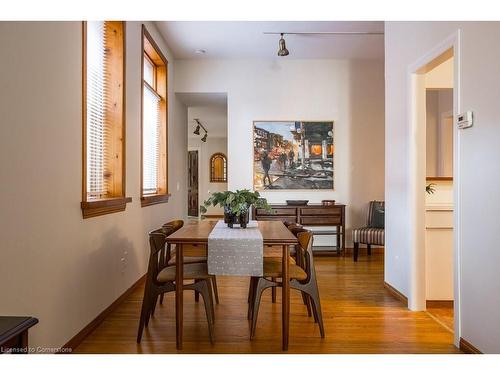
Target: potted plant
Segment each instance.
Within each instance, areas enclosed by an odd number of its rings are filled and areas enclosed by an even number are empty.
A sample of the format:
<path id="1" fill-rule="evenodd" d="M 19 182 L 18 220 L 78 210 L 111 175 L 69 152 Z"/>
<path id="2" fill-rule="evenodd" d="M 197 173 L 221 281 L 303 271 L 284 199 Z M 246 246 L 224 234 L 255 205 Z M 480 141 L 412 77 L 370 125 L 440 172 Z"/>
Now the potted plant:
<path id="1" fill-rule="evenodd" d="M 247 189 L 242 190 L 217 192 L 211 194 L 211 195 L 200 208 L 202 214 L 207 213 L 207 206 L 219 206 L 224 208 L 224 222 L 228 224 L 228 227 L 232 228 L 234 224 L 240 224 L 240 228 L 246 228 L 249 218 L 249 211 L 251 204 L 258 208 L 266 209 L 268 211 L 271 209 L 265 198 L 262 198 L 258 192 L 253 192 Z"/>

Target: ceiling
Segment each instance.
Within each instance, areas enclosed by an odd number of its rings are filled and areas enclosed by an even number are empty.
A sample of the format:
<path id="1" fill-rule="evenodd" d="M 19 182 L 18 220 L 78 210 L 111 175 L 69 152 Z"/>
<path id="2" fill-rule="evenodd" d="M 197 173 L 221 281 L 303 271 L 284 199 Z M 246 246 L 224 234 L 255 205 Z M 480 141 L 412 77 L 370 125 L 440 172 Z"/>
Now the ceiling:
<path id="1" fill-rule="evenodd" d="M 245 59 L 249 58 L 264 59 L 384 59 L 384 35 L 285 35 L 286 45 L 291 55 L 284 57 L 277 57 L 279 35 L 267 35 L 262 32 L 294 32 L 355 31 L 384 32 L 384 22 L 378 21 L 328 21 L 306 22 L 299 21 L 289 22 L 233 21 L 158 21 L 156 24 L 170 47 L 176 59 Z M 195 51 L 201 49 L 206 50 L 205 54 L 198 55 Z"/>

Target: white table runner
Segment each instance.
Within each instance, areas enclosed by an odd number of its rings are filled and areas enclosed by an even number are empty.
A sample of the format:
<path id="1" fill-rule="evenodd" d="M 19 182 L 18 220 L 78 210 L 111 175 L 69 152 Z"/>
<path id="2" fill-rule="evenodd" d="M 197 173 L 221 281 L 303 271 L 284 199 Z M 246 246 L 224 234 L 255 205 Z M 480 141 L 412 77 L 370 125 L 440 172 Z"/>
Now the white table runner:
<path id="1" fill-rule="evenodd" d="M 232 229 L 228 227 L 221 219 L 215 226 L 208 237 L 208 250 L 207 255 L 208 273 L 214 275 L 263 276 L 263 238 L 258 226 L 257 221 L 250 221 L 247 225 L 246 229 L 240 228 L 236 223 Z"/>

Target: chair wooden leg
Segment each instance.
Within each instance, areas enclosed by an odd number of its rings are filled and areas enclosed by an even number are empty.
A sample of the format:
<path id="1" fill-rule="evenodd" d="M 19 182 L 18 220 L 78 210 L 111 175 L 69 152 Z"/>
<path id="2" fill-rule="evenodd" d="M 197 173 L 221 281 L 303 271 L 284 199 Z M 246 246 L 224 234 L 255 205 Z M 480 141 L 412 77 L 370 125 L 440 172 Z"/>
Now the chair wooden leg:
<path id="1" fill-rule="evenodd" d="M 195 302 L 199 302 L 199 294 L 200 294 L 196 289 L 195 291 Z M 196 279 L 195 282 L 199 282 L 201 280 Z"/>
<path id="2" fill-rule="evenodd" d="M 219 304 L 218 288 L 217 285 L 216 277 L 214 274 L 211 278 L 211 282 L 213 287 L 213 291 L 216 304 Z"/>
<path id="3" fill-rule="evenodd" d="M 163 305 L 164 295 L 166 293 L 162 293 L 160 296 L 160 305 Z"/>
<path id="4" fill-rule="evenodd" d="M 310 295 L 310 297 L 312 305 L 313 312 L 316 320 L 319 326 L 320 330 L 321 337 L 324 338 L 325 336 L 323 321 L 322 316 L 322 312 L 321 308 L 320 299 L 317 287 L 317 285 L 315 282 L 314 290 Z"/>
<path id="5" fill-rule="evenodd" d="M 154 316 L 155 311 L 158 300 L 158 296 L 154 297 L 156 298 L 153 298 L 152 302 L 151 311 L 151 316 Z"/>
<path id="6" fill-rule="evenodd" d="M 371 255 L 371 245 L 369 244 L 367 244 L 367 252 L 370 257 Z"/>
<path id="7" fill-rule="evenodd" d="M 149 288 L 146 282 L 146 286 L 145 286 L 143 299 L 139 324 L 137 338 L 137 343 L 140 343 L 142 338 L 143 329 L 146 324 L 146 320 L 149 320 Z"/>
<path id="8" fill-rule="evenodd" d="M 211 280 L 207 280 L 206 283 L 210 298 L 210 302 L 212 315 L 212 322 L 216 321 L 215 320 L 215 310 L 212 295 L 213 297 L 213 294 Z"/>
<path id="9" fill-rule="evenodd" d="M 301 292 L 302 297 L 303 301 L 304 304 L 306 305 L 308 316 L 311 317 L 311 308 L 310 304 L 309 297 L 305 292 Z"/>
<path id="10" fill-rule="evenodd" d="M 357 262 L 358 258 L 359 247 L 359 243 L 357 242 L 354 243 L 353 256 L 354 262 Z"/>
<path id="11" fill-rule="evenodd" d="M 314 323 L 318 323 L 321 336 L 323 339 L 325 336 L 325 329 L 323 325 L 323 315 L 321 312 L 321 303 L 319 298 L 318 285 L 316 278 L 312 278 L 311 283 L 308 287 L 309 291 L 309 299 L 311 302 L 314 318 Z"/>
<path id="12" fill-rule="evenodd" d="M 252 310 L 252 322 L 250 336 L 251 340 L 255 334 L 259 307 L 262 294 L 265 289 L 276 285 L 274 283 L 263 278 L 258 278 L 255 286 L 253 306 Z"/>
<path id="13" fill-rule="evenodd" d="M 255 295 L 255 291 L 256 283 L 258 279 L 257 277 L 251 277 L 250 282 L 249 288 L 248 303 L 248 307 L 247 318 L 248 320 L 252 320 L 253 312 L 253 307 Z"/>
<path id="14" fill-rule="evenodd" d="M 248 293 L 248 297 L 247 299 L 248 303 L 251 303 L 252 299 L 252 295 L 253 287 L 254 277 L 251 277 L 250 279 Z"/>
<path id="15" fill-rule="evenodd" d="M 274 285 L 272 288 L 272 303 L 276 303 L 276 295 L 277 295 L 276 291 L 276 287 Z M 272 278 L 272 281 L 274 282 L 277 280 L 274 278 Z"/>
<path id="16" fill-rule="evenodd" d="M 208 326 L 209 332 L 210 341 L 213 345 L 214 341 L 214 328 L 213 326 L 214 322 L 214 318 L 212 296 L 211 286 L 209 280 L 203 280 L 200 284 L 199 292 L 203 297 Z"/>

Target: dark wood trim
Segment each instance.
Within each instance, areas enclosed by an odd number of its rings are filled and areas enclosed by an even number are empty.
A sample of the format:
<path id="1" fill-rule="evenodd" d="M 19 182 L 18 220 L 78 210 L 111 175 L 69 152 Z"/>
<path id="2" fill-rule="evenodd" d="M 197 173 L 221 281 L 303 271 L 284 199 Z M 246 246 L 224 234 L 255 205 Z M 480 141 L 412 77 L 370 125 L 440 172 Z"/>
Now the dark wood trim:
<path id="1" fill-rule="evenodd" d="M 426 181 L 453 181 L 453 177 L 443 177 L 438 176 L 434 177 L 426 177 Z"/>
<path id="2" fill-rule="evenodd" d="M 168 202 L 171 195 L 169 194 L 161 194 L 157 195 L 141 196 L 141 207 L 144 207 Z"/>
<path id="3" fill-rule="evenodd" d="M 213 214 L 209 215 L 208 214 L 204 214 L 203 217 L 209 219 L 223 219 L 224 217 L 224 215 L 217 214 Z"/>
<path id="4" fill-rule="evenodd" d="M 390 294 L 400 301 L 406 305 L 404 306 L 408 306 L 408 298 L 403 294 L 395 288 L 386 282 L 384 280 L 384 288 L 386 288 Z"/>
<path id="5" fill-rule="evenodd" d="M 90 334 L 122 303 L 126 300 L 127 297 L 131 295 L 136 288 L 140 286 L 141 283 L 143 283 L 147 275 L 145 274 L 121 295 L 109 306 L 103 311 L 80 331 L 67 342 L 63 347 L 63 349 L 72 349 L 70 350 L 62 350 L 62 353 L 70 353 Z"/>
<path id="6" fill-rule="evenodd" d="M 459 347 L 464 353 L 469 354 L 483 354 L 482 352 L 469 342 L 461 337 L 460 338 L 459 343 Z"/>
<path id="7" fill-rule="evenodd" d="M 119 197 L 115 198 L 111 198 L 92 201 L 87 201 L 81 202 L 81 207 L 84 219 L 123 211 L 126 209 L 126 204 L 132 201 L 132 197 Z"/>
<path id="8" fill-rule="evenodd" d="M 454 306 L 454 301 L 452 300 L 427 300 L 426 303 L 426 308 L 453 308 Z"/>

